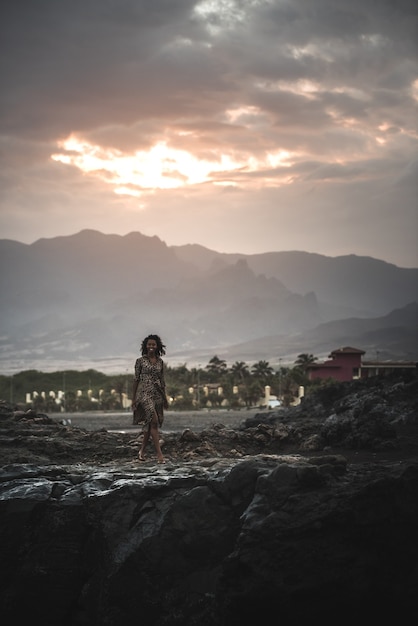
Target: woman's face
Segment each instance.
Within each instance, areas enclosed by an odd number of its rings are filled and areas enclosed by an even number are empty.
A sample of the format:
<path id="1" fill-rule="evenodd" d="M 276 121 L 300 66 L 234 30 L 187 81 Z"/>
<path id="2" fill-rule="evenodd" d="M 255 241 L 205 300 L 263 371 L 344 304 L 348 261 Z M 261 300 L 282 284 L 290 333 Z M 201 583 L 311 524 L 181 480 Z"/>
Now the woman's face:
<path id="1" fill-rule="evenodd" d="M 156 352 L 157 348 L 157 342 L 153 339 L 148 339 L 146 346 L 147 352 L 153 354 Z"/>

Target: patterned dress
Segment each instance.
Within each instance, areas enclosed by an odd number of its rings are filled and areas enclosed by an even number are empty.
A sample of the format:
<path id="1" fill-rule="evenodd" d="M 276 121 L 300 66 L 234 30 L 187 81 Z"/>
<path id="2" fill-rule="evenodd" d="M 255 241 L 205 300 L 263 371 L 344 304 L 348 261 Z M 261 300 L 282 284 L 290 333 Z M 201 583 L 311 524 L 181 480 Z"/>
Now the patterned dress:
<path id="1" fill-rule="evenodd" d="M 162 359 L 158 356 L 155 363 L 152 363 L 147 356 L 140 356 L 135 363 L 135 369 L 134 380 L 139 381 L 138 387 L 135 399 L 137 403 L 133 416 L 133 424 L 138 424 L 145 430 L 147 430 L 153 418 L 155 411 L 157 414 L 159 425 L 161 428 L 164 418 L 164 403 L 166 396 L 165 388 L 164 363 Z"/>

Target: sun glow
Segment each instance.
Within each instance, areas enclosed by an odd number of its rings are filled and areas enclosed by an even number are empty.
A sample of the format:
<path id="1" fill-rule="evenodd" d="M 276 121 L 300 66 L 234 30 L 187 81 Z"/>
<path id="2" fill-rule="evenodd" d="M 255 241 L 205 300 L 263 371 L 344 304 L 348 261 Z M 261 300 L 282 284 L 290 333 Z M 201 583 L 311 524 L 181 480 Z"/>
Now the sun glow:
<path id="1" fill-rule="evenodd" d="M 137 197 L 145 193 L 159 189 L 171 189 L 204 183 L 221 184 L 243 184 L 243 174 L 260 171 L 267 167 L 291 167 L 291 153 L 279 150 L 275 153 L 267 153 L 258 159 L 253 156 L 232 156 L 213 152 L 213 160 L 200 159 L 187 151 L 169 147 L 165 141 L 158 142 L 148 150 L 137 151 L 132 154 L 125 154 L 119 150 L 100 147 L 73 135 L 58 144 L 61 151 L 51 155 L 53 161 L 76 167 L 84 173 L 97 178 L 112 186 L 115 193 Z M 234 173 L 240 178 L 234 182 Z"/>

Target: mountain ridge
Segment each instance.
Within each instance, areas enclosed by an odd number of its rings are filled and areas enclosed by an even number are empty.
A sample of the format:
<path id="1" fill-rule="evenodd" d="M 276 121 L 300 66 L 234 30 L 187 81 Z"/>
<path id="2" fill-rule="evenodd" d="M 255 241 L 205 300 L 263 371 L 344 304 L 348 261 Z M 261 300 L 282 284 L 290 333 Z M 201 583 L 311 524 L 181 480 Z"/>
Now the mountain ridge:
<path id="1" fill-rule="evenodd" d="M 22 363 L 60 361 L 71 356 L 80 360 L 125 358 L 131 360 L 138 351 L 139 341 L 150 332 L 160 332 L 172 354 L 187 361 L 229 354 L 233 360 L 241 360 L 239 347 L 255 361 L 265 358 L 269 336 L 273 363 L 301 352 L 326 353 L 341 345 L 352 345 L 393 358 L 418 359 L 416 339 L 418 290 L 418 268 L 402 268 L 373 258 L 348 255 L 333 258 L 299 251 L 270 252 L 254 255 L 219 253 L 196 244 L 169 246 L 156 236 L 150 237 L 134 231 L 126 235 L 108 235 L 87 229 L 73 235 L 38 240 L 31 245 L 0 239 L 0 287 L 3 297 L 0 306 L 0 367 L 5 368 L 10 360 L 17 359 Z"/>

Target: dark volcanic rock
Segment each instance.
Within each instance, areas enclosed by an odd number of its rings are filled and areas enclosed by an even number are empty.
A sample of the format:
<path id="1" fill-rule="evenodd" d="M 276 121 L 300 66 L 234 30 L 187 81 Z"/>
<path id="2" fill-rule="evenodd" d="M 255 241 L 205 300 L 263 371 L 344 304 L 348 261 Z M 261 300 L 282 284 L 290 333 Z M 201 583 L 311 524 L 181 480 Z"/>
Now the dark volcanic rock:
<path id="1" fill-rule="evenodd" d="M 47 626 L 152 624 L 159 625 L 227 625 L 267 619 L 274 611 L 286 625 L 310 618 L 326 620 L 342 615 L 353 620 L 361 614 L 364 619 L 403 618 L 417 610 L 418 552 L 416 533 L 418 518 L 418 462 L 347 465 L 346 458 L 332 455 L 314 458 L 259 456 L 242 461 L 218 460 L 205 466 L 187 463 L 162 470 L 156 467 L 130 469 L 17 465 L 4 467 L 0 473 L 1 607 L 3 623 L 10 624 L 20 620 L 37 620 Z"/>
<path id="2" fill-rule="evenodd" d="M 293 410 L 262 414 L 236 431 L 219 424 L 200 433 L 186 432 L 163 436 L 167 465 L 137 462 L 138 441 L 131 435 L 66 427 L 45 415 L 15 413 L 3 402 L 0 420 L 0 541 L 2 546 L 0 600 L 2 622 L 7 625 L 23 620 L 41 621 L 44 626 L 235 626 L 267 620 L 295 626 L 306 620 L 339 621 L 402 622 L 418 616 L 418 539 L 418 478 L 416 380 L 336 386 L 331 390 L 332 402 L 323 390 Z"/>
<path id="3" fill-rule="evenodd" d="M 353 452 L 365 451 L 382 452 L 397 451 L 402 455 L 418 455 L 418 378 L 415 372 L 407 376 L 379 377 L 325 386 L 306 396 L 300 406 L 255 414 L 244 422 L 244 428 L 254 428 L 257 424 L 266 427 L 279 428 L 288 434 L 287 443 L 291 442 L 297 445 L 299 451 L 310 450 L 326 450 L 331 447 L 337 450 L 343 450 L 353 458 Z"/>

